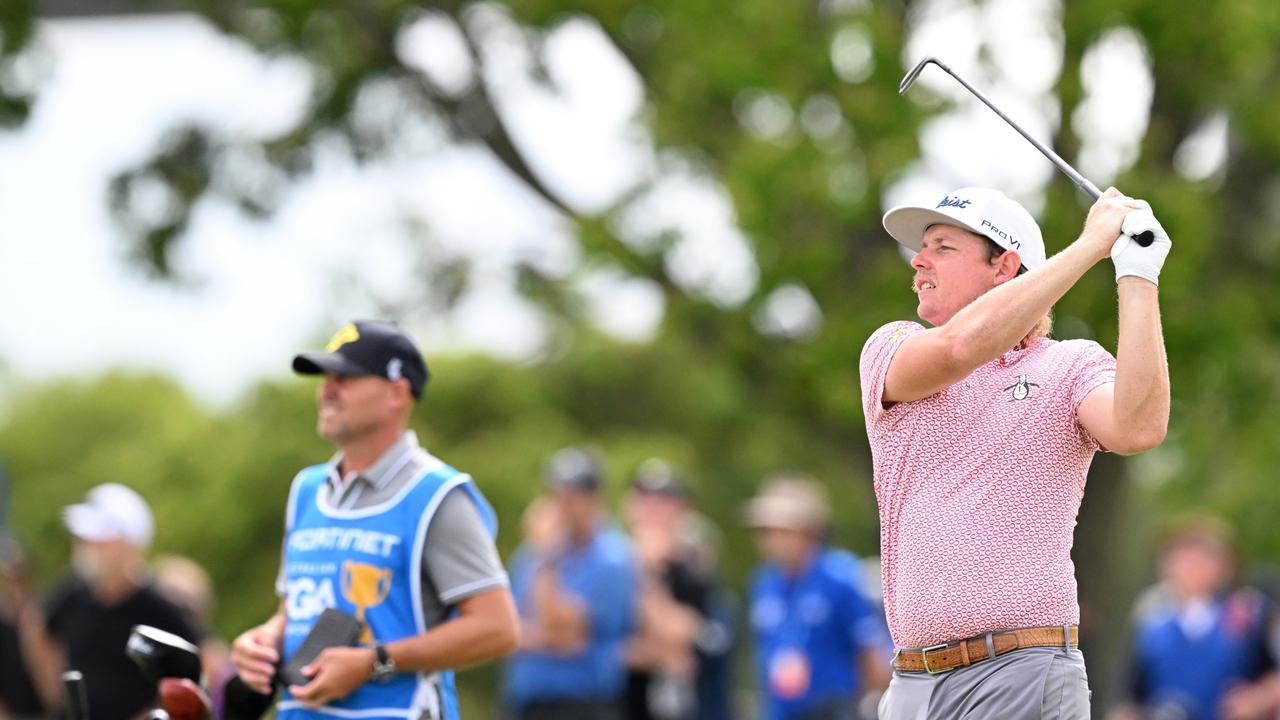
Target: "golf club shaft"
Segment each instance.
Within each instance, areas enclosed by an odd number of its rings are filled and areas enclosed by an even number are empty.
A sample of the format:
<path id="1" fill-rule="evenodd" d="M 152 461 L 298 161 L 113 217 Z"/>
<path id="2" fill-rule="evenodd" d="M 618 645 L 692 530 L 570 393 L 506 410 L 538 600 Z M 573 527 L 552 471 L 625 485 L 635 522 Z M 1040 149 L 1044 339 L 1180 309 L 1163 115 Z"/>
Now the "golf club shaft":
<path id="1" fill-rule="evenodd" d="M 933 57 L 926 57 L 904 77 L 899 89 L 900 94 L 905 92 L 927 64 L 933 63 L 950 75 L 972 94 L 981 101 L 1036 148 L 1091 198 L 1096 201 L 1101 195 L 1099 189 L 1050 148 L 1033 137 L 989 100 L 985 95 L 953 71 L 950 67 Z M 1149 230 L 1132 237 L 1141 246 L 1149 246 L 1155 238 Z"/>
<path id="2" fill-rule="evenodd" d="M 73 670 L 62 673 L 68 720 L 89 720 L 89 712 L 83 674 L 78 671 Z"/>

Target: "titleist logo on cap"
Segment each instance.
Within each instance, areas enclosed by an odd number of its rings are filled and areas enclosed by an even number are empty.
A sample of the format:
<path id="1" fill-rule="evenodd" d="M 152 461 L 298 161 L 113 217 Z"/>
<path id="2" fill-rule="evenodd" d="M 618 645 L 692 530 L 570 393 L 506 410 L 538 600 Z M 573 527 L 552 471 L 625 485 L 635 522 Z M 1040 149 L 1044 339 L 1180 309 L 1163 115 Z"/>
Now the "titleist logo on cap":
<path id="1" fill-rule="evenodd" d="M 939 202 L 935 209 L 938 208 L 949 207 L 966 208 L 971 204 L 971 200 L 967 199 L 953 198 L 949 196 L 944 196 L 943 200 Z"/>

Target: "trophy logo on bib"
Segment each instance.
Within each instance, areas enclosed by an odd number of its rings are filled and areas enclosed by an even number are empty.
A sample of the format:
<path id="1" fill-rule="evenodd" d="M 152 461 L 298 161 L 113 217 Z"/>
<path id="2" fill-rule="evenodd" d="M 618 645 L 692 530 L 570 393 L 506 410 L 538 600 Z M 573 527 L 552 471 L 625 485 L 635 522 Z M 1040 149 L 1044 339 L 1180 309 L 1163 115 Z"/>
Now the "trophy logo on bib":
<path id="1" fill-rule="evenodd" d="M 391 569 L 347 560 L 343 562 L 341 576 L 341 590 L 344 598 L 356 608 L 355 618 L 364 622 L 367 609 L 377 605 L 385 600 L 391 588 L 392 573 Z M 367 644 L 372 643 L 373 639 L 370 627 L 366 624 L 360 642 Z"/>

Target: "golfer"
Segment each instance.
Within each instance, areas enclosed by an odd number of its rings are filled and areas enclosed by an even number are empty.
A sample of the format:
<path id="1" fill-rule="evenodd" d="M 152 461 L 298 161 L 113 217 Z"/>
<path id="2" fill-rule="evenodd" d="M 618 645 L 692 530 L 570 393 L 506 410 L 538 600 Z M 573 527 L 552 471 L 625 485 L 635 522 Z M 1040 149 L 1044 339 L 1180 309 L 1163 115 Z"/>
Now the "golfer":
<path id="1" fill-rule="evenodd" d="M 884 227 L 895 240 L 916 253 L 911 262 L 920 318 L 930 326 L 898 321 L 878 328 L 863 348 L 860 365 L 862 394 L 880 516 L 884 598 L 888 623 L 896 648 L 893 678 L 880 706 L 882 719 L 1089 717 L 1089 693 L 1083 658 L 1077 648 L 1079 611 L 1070 552 L 1074 525 L 1092 456 L 1099 449 L 1128 454 L 1156 447 L 1165 435 L 1169 410 L 1169 381 L 1158 308 L 1158 276 L 1172 243 L 1147 204 L 1110 189 L 1091 207 L 1080 237 L 1047 261 L 1039 227 L 1025 208 L 993 189 L 963 188 L 920 206 L 898 207 L 885 214 Z M 1092 266 L 1111 256 L 1117 280 L 1119 335 L 1116 357 L 1091 340 L 1049 340 L 1051 308 Z M 1144 248 L 1129 236 L 1151 230 L 1155 242 Z"/>

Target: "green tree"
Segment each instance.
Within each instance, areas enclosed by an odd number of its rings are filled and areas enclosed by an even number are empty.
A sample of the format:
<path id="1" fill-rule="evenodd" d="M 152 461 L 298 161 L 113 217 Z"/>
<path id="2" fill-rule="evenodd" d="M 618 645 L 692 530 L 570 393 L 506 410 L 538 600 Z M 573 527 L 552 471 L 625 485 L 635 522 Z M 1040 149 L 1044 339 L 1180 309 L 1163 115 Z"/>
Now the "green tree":
<path id="1" fill-rule="evenodd" d="M 876 325 L 913 315 L 900 258 L 879 227 L 880 197 L 918 158 L 918 129 L 946 106 L 921 107 L 896 96 L 909 27 L 932 3 L 772 2 L 533 0 L 517 3 L 313 3 L 270 0 L 252 5 L 198 1 L 190 7 L 266 54 L 302 57 L 322 80 L 296 127 L 262 141 L 223 137 L 197 125 L 178 129 L 152 159 L 114 180 L 112 198 L 137 257 L 163 278 L 196 204 L 213 193 L 232 198 L 252 214 L 271 211 L 273 194 L 220 172 L 219 158 L 255 143 L 271 176 L 285 183 L 308 175 L 318 142 L 337 136 L 365 163 L 386 158 L 399 125 L 361 123 L 359 98 L 373 87 L 394 87 L 406 117 L 438 120 L 457 141 L 482 146 L 574 224 L 585 268 L 609 267 L 661 290 L 666 310 L 656 339 L 646 346 L 618 345 L 586 331 L 584 303 L 571 284 L 532 265 L 523 268 L 519 289 L 561 320 L 546 360 L 530 368 L 471 359 L 451 366 L 424 412 L 426 433 L 496 484 L 495 498 L 508 528 L 536 485 L 537 462 L 556 445 L 591 436 L 617 454 L 621 468 L 647 453 L 667 453 L 692 468 L 711 513 L 727 527 L 761 473 L 792 464 L 822 475 L 837 491 L 844 539 L 863 552 L 876 547 L 855 363 L 862 343 Z M 1074 158 L 1081 142 L 1068 121 L 1084 100 L 1082 60 L 1109 30 L 1131 27 L 1144 42 L 1155 87 L 1147 133 L 1119 186 L 1151 200 L 1176 242 L 1161 288 L 1176 404 L 1169 438 L 1161 449 L 1134 460 L 1097 459 L 1079 526 L 1077 560 L 1091 644 L 1108 657 L 1129 596 L 1151 571 L 1142 544 L 1165 514 L 1183 507 L 1207 507 L 1235 520 L 1250 558 L 1276 557 L 1280 541 L 1269 529 L 1280 502 L 1265 484 L 1276 458 L 1277 308 L 1259 291 L 1275 283 L 1279 245 L 1273 207 L 1280 142 L 1270 90 L 1279 65 L 1270 41 L 1280 25 L 1279 8 L 1259 0 L 1161 4 L 1083 0 L 1062 5 L 1062 67 L 1054 94 L 1063 119 L 1053 143 L 1065 157 Z M 535 61 L 529 72 L 553 88 L 543 53 L 548 34 L 572 19 L 597 23 L 645 80 L 647 131 L 691 175 L 726 190 L 759 274 L 745 298 L 718 300 L 671 272 L 681 234 L 677 227 L 639 241 L 626 230 L 628 213 L 644 211 L 649 186 L 641 185 L 609 208 L 587 212 L 568 205 L 532 170 L 486 83 L 474 83 L 460 92 L 439 87 L 396 55 L 395 39 L 406 25 L 428 15 L 459 28 L 472 63 L 483 71 L 482 21 L 495 15 L 518 22 L 516 39 Z M 1098 268 L 1058 305 L 1060 336 L 1091 335 L 1114 348 L 1114 292 L 1108 271 Z M 170 470 L 214 431 L 236 436 L 276 430 L 257 421 L 302 400 L 283 390 L 262 389 L 248 403 L 253 411 L 222 429 L 184 423 L 181 402 L 159 438 L 170 437 Z M 1226 162 L 1206 178 L 1179 173 L 1179 151 L 1215 113 L 1230 127 Z M 1042 224 L 1052 250 L 1076 235 L 1085 209 L 1075 188 L 1056 175 L 1047 188 Z M 821 308 L 821 326 L 796 333 L 767 331 L 770 300 L 800 288 Z M 157 225 L 137 216 L 129 201 L 133 184 L 158 178 L 173 189 L 181 210 Z M 259 475 L 247 449 L 238 472 L 276 484 L 284 467 L 322 456 L 301 430 L 296 441 Z M 453 299 L 466 284 L 466 266 L 435 260 L 423 282 Z M 30 16 L 3 13 L 6 58 L 29 37 Z M 272 506 L 245 532 L 264 533 L 279 514 Z M 750 559 L 737 553 L 729 558 L 730 577 L 739 581 Z M 56 536 L 53 520 L 26 532 Z M 763 128 L 755 111 L 784 118 Z M 1106 672 L 1093 675 L 1102 699 Z M 117 409 L 127 415 L 138 397 Z"/>

